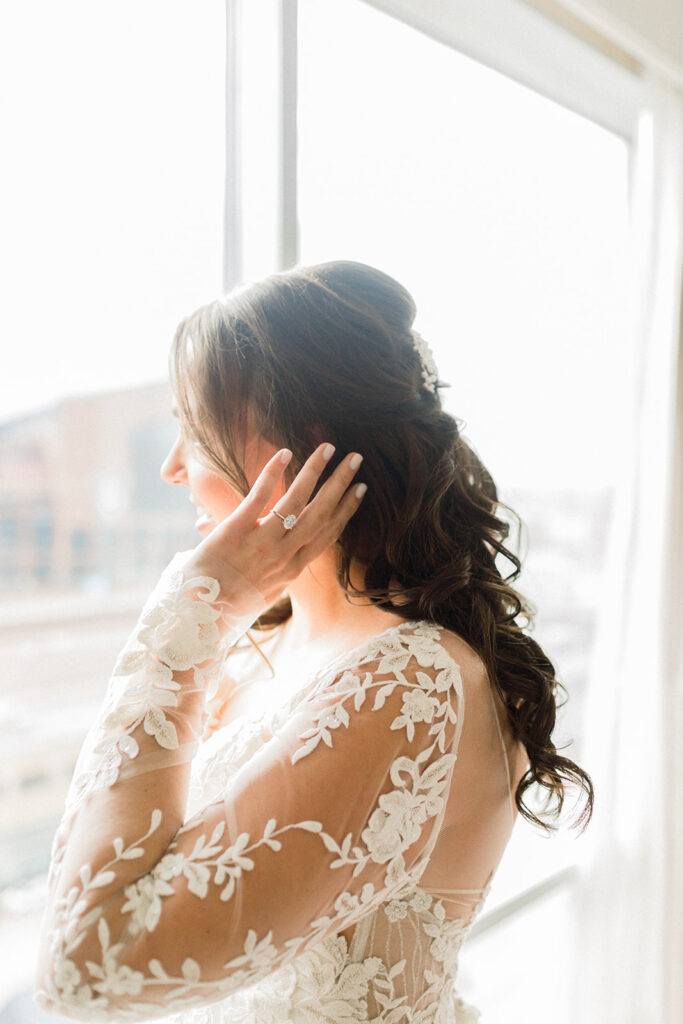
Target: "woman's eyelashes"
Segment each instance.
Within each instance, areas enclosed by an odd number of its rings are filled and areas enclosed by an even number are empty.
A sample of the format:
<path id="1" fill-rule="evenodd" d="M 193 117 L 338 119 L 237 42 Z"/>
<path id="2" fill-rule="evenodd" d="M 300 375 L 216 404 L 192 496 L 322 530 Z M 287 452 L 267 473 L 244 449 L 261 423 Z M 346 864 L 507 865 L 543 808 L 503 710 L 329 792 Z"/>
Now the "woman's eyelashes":
<path id="1" fill-rule="evenodd" d="M 181 444 L 185 447 L 191 448 L 195 451 L 201 451 L 203 447 L 202 443 L 196 436 L 191 433 L 185 433 L 182 428 L 179 428 L 180 432 L 179 436 Z"/>

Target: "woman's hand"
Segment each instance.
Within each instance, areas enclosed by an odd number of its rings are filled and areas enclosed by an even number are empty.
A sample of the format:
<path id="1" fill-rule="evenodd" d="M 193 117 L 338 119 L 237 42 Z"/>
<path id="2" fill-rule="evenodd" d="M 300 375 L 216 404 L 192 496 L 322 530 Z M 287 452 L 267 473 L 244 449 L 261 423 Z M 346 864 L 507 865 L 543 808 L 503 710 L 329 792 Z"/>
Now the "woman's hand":
<path id="1" fill-rule="evenodd" d="M 239 574 L 261 593 L 268 603 L 273 603 L 309 563 L 335 542 L 358 507 L 365 491 L 365 485 L 349 487 L 363 458 L 353 452 L 344 459 L 310 502 L 309 498 L 335 450 L 332 445 L 322 444 L 308 459 L 273 511 L 263 514 L 292 456 L 286 448 L 275 454 L 261 472 L 248 494 L 234 512 L 214 528 L 198 546 L 184 566 L 185 574 L 209 576 L 219 581 L 223 598 L 237 605 L 239 598 Z M 274 511 L 284 516 L 296 515 L 295 525 L 288 530 Z"/>

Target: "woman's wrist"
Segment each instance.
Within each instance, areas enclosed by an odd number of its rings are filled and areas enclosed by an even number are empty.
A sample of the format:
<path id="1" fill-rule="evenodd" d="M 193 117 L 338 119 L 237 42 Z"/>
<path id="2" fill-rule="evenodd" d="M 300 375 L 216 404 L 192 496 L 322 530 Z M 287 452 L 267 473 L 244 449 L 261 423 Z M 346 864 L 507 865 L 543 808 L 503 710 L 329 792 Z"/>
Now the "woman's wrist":
<path id="1" fill-rule="evenodd" d="M 191 556 L 182 566 L 184 592 L 200 607 L 211 608 L 215 616 L 213 621 L 221 637 L 221 647 L 231 646 L 272 603 L 243 574 L 227 563 L 223 563 L 218 571 L 215 565 L 209 565 Z"/>

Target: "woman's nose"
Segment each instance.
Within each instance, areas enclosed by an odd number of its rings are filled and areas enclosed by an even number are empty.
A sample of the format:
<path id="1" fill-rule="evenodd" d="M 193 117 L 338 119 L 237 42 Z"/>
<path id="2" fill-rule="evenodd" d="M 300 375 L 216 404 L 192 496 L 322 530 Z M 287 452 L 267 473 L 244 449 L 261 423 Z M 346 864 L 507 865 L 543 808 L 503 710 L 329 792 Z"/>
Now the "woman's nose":
<path id="1" fill-rule="evenodd" d="M 166 483 L 173 484 L 182 483 L 186 481 L 186 472 L 181 450 L 182 447 L 180 437 L 178 437 L 161 465 L 160 472 L 161 477 Z"/>

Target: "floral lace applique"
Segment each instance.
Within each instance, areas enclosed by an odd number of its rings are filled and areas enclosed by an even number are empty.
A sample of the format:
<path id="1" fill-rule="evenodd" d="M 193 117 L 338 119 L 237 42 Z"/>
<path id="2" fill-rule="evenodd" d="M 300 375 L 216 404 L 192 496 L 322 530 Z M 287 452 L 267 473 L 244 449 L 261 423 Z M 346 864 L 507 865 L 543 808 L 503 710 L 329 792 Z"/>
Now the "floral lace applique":
<path id="1" fill-rule="evenodd" d="M 426 1022 L 454 1012 L 457 953 L 467 928 L 459 921 L 448 921 L 442 904 L 418 886 L 442 823 L 462 725 L 463 692 L 460 669 L 442 645 L 440 628 L 428 623 L 404 623 L 334 661 L 270 716 L 272 738 L 264 743 L 259 722 L 238 721 L 212 735 L 192 774 L 192 815 L 170 832 L 178 776 L 169 774 L 201 734 L 204 698 L 223 661 L 226 635 L 216 582 L 170 573 L 144 610 L 133 639 L 119 657 L 105 705 L 87 752 L 89 774 L 74 781 L 77 798 L 58 833 L 51 874 L 52 904 L 46 914 L 44 963 L 37 1000 L 42 1007 L 78 1020 L 138 1020 L 178 1013 L 183 1020 L 349 1024 L 353 1021 Z M 60 892 L 61 863 L 75 812 L 93 814 L 87 833 L 100 837 L 95 856 L 84 858 L 76 879 Z M 167 781 L 152 812 L 134 814 L 131 796 L 122 815 L 120 799 L 137 781 L 136 771 Z M 362 928 L 377 936 L 366 955 L 352 960 L 342 931 Z M 422 965 L 418 978 L 406 957 L 388 954 L 398 934 Z M 180 759 L 159 762 L 167 752 Z"/>

